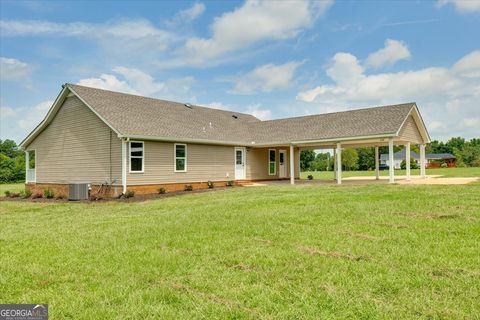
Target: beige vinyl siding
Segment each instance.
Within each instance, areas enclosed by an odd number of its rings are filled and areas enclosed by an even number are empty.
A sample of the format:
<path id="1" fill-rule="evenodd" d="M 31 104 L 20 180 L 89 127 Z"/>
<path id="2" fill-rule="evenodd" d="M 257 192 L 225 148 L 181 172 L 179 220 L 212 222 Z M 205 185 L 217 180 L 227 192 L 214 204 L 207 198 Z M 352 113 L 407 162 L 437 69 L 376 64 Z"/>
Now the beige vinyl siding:
<path id="1" fill-rule="evenodd" d="M 417 126 L 413 117 L 409 116 L 405 122 L 401 130 L 400 131 L 399 138 L 402 140 L 408 141 L 414 143 L 422 143 L 423 141 L 422 137 Z"/>
<path id="2" fill-rule="evenodd" d="M 134 185 L 198 182 L 234 180 L 234 147 L 230 146 L 223 146 L 196 144 L 187 144 L 187 172 L 174 172 L 174 143 L 166 142 L 144 141 L 144 173 L 127 173 L 127 185 Z"/>
<path id="3" fill-rule="evenodd" d="M 103 183 L 107 178 L 117 179 L 116 184 L 121 184 L 121 144 L 115 133 L 86 106 L 77 98 L 77 97 L 73 96 L 67 98 L 52 121 L 25 149 L 30 150 L 36 149 L 36 183 L 59 183 L 80 182 Z"/>
<path id="4" fill-rule="evenodd" d="M 285 147 L 259 148 L 252 148 L 247 150 L 246 179 L 249 180 L 259 180 L 278 179 L 279 175 L 279 150 L 285 150 L 287 154 L 285 161 L 287 168 L 287 177 L 291 176 L 290 175 L 290 146 Z M 276 175 L 269 175 L 268 168 L 269 170 L 269 160 L 268 155 L 269 149 L 276 149 Z M 298 178 L 299 176 L 299 155 L 298 148 L 294 148 L 294 157 L 295 177 Z"/>

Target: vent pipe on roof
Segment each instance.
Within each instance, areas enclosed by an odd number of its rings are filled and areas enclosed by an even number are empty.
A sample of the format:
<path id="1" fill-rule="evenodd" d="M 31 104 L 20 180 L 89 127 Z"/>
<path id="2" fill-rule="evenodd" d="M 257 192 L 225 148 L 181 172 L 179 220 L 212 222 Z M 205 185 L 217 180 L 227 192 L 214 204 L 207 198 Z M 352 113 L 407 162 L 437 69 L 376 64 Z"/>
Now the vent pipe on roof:
<path id="1" fill-rule="evenodd" d="M 188 108 L 193 109 L 193 105 L 189 103 L 185 103 L 184 106 Z"/>
<path id="2" fill-rule="evenodd" d="M 234 115 L 231 116 L 235 119 L 238 119 L 238 116 Z"/>

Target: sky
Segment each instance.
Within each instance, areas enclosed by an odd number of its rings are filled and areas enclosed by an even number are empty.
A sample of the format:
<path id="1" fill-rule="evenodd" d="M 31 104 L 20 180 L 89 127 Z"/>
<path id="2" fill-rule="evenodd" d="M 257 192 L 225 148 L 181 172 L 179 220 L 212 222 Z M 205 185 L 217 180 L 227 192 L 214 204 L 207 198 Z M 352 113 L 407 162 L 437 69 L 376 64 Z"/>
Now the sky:
<path id="1" fill-rule="evenodd" d="M 0 6 L 0 139 L 12 139 L 19 143 L 45 116 L 65 82 L 253 114 L 261 119 L 273 119 L 409 102 L 417 103 L 432 139 L 445 140 L 453 136 L 480 137 L 480 0 L 399 1 L 154 1 L 1 1 Z"/>

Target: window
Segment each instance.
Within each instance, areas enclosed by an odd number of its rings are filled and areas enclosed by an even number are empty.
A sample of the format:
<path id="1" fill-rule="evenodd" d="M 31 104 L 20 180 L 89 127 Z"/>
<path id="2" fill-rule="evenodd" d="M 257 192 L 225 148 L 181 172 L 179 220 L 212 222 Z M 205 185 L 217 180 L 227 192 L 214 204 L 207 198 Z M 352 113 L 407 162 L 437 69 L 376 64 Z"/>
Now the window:
<path id="1" fill-rule="evenodd" d="M 130 172 L 133 173 L 143 173 L 144 171 L 144 143 L 142 142 L 131 141 L 130 144 Z"/>
<path id="2" fill-rule="evenodd" d="M 174 158 L 175 172 L 186 172 L 187 170 L 187 146 L 184 144 L 175 144 L 174 147 Z"/>
<path id="3" fill-rule="evenodd" d="M 276 173 L 276 150 L 274 149 L 269 149 L 269 175 L 275 175 Z"/>
<path id="4" fill-rule="evenodd" d="M 238 149 L 236 151 L 236 165 L 243 165 L 243 151 Z"/>

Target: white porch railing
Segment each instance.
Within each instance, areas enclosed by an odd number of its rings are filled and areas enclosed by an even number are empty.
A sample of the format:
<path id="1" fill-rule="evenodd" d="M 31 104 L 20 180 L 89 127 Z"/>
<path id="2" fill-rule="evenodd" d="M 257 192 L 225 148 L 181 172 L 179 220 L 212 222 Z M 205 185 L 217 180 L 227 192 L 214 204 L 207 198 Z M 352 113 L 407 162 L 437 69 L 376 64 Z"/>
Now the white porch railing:
<path id="1" fill-rule="evenodd" d="M 36 182 L 36 174 L 35 169 L 27 169 L 26 172 L 26 182 Z"/>

